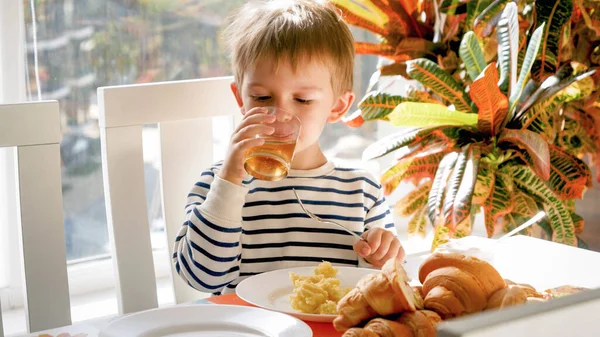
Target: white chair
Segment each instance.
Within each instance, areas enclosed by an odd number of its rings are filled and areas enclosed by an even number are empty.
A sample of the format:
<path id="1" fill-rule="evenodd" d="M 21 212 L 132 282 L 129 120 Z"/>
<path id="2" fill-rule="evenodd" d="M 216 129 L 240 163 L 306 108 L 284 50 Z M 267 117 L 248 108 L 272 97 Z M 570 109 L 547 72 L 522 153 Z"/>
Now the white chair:
<path id="1" fill-rule="evenodd" d="M 66 261 L 66 252 L 63 219 L 60 150 L 59 143 L 61 139 L 59 107 L 57 102 L 40 102 L 4 105 L 0 105 L 0 147 L 16 147 L 18 179 L 17 177 L 19 214 L 19 237 L 21 252 L 21 259 L 24 269 L 24 287 L 25 309 L 28 332 L 34 332 L 54 328 L 71 324 L 70 303 Z"/>
<path id="2" fill-rule="evenodd" d="M 161 190 L 170 256 L 177 233 L 185 219 L 184 209 L 187 195 L 203 170 L 213 163 L 213 142 L 212 117 L 239 115 L 239 110 L 230 89 L 231 77 L 219 78 L 98 88 L 100 118 L 102 162 L 109 234 L 112 247 L 116 273 L 119 313 L 124 314 L 157 307 L 157 289 L 153 264 L 144 180 L 142 141 L 142 125 L 158 123 L 160 136 L 161 170 Z M 193 289 L 179 278 L 170 262 L 176 303 L 188 302 L 201 297 L 201 293 Z"/>

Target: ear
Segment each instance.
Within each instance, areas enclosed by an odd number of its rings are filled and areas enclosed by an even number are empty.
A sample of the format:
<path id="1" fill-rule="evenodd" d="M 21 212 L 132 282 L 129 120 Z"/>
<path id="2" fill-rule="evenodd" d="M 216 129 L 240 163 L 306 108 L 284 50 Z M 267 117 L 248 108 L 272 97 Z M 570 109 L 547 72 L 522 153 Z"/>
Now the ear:
<path id="1" fill-rule="evenodd" d="M 243 108 L 243 102 L 241 93 L 241 89 L 239 88 L 234 80 L 230 83 L 230 87 L 236 100 L 239 107 L 242 108 Z"/>
<path id="2" fill-rule="evenodd" d="M 327 122 L 334 123 L 338 121 L 345 115 L 352 105 L 354 101 L 355 97 L 354 93 L 352 91 L 348 90 L 339 97 L 338 98 L 335 103 L 328 118 Z"/>

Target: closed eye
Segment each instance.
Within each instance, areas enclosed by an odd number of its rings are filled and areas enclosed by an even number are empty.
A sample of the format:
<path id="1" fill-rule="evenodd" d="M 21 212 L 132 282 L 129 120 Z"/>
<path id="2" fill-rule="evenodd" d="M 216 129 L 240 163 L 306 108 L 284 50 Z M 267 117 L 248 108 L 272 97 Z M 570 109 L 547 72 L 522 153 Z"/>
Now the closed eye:
<path id="1" fill-rule="evenodd" d="M 311 100 L 302 99 L 300 98 L 296 98 L 296 101 L 302 104 L 309 104 L 313 101 Z"/>
<path id="2" fill-rule="evenodd" d="M 251 98 L 255 101 L 267 101 L 271 99 L 271 96 L 251 96 Z"/>

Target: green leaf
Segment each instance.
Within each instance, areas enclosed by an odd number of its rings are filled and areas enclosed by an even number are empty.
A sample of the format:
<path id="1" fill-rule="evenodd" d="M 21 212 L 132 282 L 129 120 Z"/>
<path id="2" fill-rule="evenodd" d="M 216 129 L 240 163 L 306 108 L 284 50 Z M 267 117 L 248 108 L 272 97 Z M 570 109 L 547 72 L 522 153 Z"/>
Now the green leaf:
<path id="1" fill-rule="evenodd" d="M 386 93 L 374 92 L 369 92 L 358 105 L 361 110 L 362 117 L 365 121 L 381 119 L 384 120 L 388 120 L 387 116 L 393 111 L 396 106 L 403 102 L 416 102 L 416 100 L 414 99 L 397 95 L 391 95 Z"/>
<path id="2" fill-rule="evenodd" d="M 472 214 L 471 210 L 473 194 L 477 179 L 479 170 L 479 162 L 481 155 L 481 149 L 477 146 L 472 146 L 469 151 L 469 155 L 460 184 L 454 202 L 452 216 L 452 223 L 458 232 L 460 224 L 464 223 Z"/>
<path id="3" fill-rule="evenodd" d="M 500 72 L 500 77 L 498 85 L 503 93 L 510 93 L 511 88 L 516 85 L 519 47 L 519 34 L 518 9 L 516 4 L 511 2 L 507 4 L 497 28 L 498 50 L 498 61 Z"/>
<path id="4" fill-rule="evenodd" d="M 584 226 L 584 219 L 580 216 L 577 214 L 573 212 L 571 212 L 571 216 L 573 220 L 575 231 L 576 234 L 580 234 L 583 232 Z"/>
<path id="5" fill-rule="evenodd" d="M 472 0 L 467 3 L 467 12 L 466 25 L 465 30 L 473 30 L 473 25 L 476 18 L 491 4 L 492 4 L 493 0 Z"/>
<path id="6" fill-rule="evenodd" d="M 451 174 L 449 178 L 447 187 L 445 193 L 443 203 L 443 213 L 445 221 L 445 225 L 451 227 L 449 228 L 454 229 L 452 225 L 454 203 L 456 195 L 462 181 L 465 170 L 466 165 L 468 161 L 468 156 L 471 145 L 466 145 L 459 154 Z"/>
<path id="7" fill-rule="evenodd" d="M 574 227 L 573 220 L 569 211 L 564 206 L 562 202 L 545 183 L 545 182 L 536 175 L 532 169 L 526 166 L 513 166 L 512 172 L 514 183 L 518 185 L 520 189 L 525 190 L 530 194 L 542 201 L 553 231 L 552 240 L 556 242 L 576 246 L 577 244 L 577 239 L 574 232 Z"/>
<path id="8" fill-rule="evenodd" d="M 506 142 L 510 142 L 516 145 L 520 148 L 526 151 L 533 160 L 535 171 L 542 179 L 547 180 L 550 178 L 550 156 L 548 144 L 539 134 L 528 130 L 521 130 L 505 129 L 498 140 L 499 143 Z"/>
<path id="9" fill-rule="evenodd" d="M 530 71 L 534 61 L 539 49 L 541 42 L 542 35 L 545 25 L 543 24 L 534 31 L 528 45 L 526 55 L 522 65 L 518 80 L 516 85 L 513 91 L 511 88 L 511 94 L 509 100 L 509 114 L 512 116 L 514 112 L 514 107 L 517 101 L 521 94 L 524 85 L 528 80 L 530 76 Z"/>
<path id="10" fill-rule="evenodd" d="M 483 71 L 486 66 L 486 62 L 481 47 L 477 38 L 473 31 L 468 31 L 462 39 L 459 50 L 459 54 L 465 65 L 468 74 L 470 78 L 474 81 Z"/>
<path id="11" fill-rule="evenodd" d="M 502 13 L 505 7 L 511 0 L 495 0 L 477 16 L 473 23 L 473 30 L 477 36 L 483 36 L 483 32 L 488 26 L 492 20 Z"/>
<path id="12" fill-rule="evenodd" d="M 443 157 L 437 169 L 428 198 L 428 214 L 431 224 L 435 226 L 441 210 L 440 209 L 442 204 L 444 192 L 447 182 L 458 157 L 458 152 L 450 152 Z"/>
<path id="13" fill-rule="evenodd" d="M 432 90 L 455 106 L 456 110 L 466 112 L 474 112 L 471 107 L 471 100 L 463 88 L 452 76 L 442 69 L 434 62 L 422 58 L 407 62 L 407 73 L 414 79 L 418 81 L 426 87 Z"/>
<path id="14" fill-rule="evenodd" d="M 460 0 L 443 0 L 440 6 L 440 11 L 448 15 L 453 15 L 456 11 L 456 9 L 462 5 L 463 5 L 462 1 Z"/>
<path id="15" fill-rule="evenodd" d="M 454 125 L 458 126 L 463 125 L 477 125 L 477 115 L 475 114 L 451 110 L 444 106 L 438 104 L 428 103 L 424 103 L 404 102 L 397 106 L 389 116 L 390 122 L 396 126 L 421 127 L 433 126 Z"/>
<path id="16" fill-rule="evenodd" d="M 539 209 L 534 199 L 522 191 L 519 190 L 515 193 L 514 202 L 513 214 L 516 214 L 526 218 L 531 217 L 538 213 Z"/>
<path id="17" fill-rule="evenodd" d="M 435 127 L 415 128 L 389 135 L 368 146 L 363 152 L 362 158 L 364 161 L 381 157 L 396 150 L 406 147 L 413 147 L 417 145 L 429 145 L 431 140 L 437 143 L 442 142 L 447 143 L 450 148 L 455 139 L 461 137 L 461 131 L 468 132 L 461 127 L 453 126 L 433 126 Z"/>
<path id="18" fill-rule="evenodd" d="M 483 205 L 491 194 L 494 185 L 495 175 L 490 173 L 489 171 L 483 168 L 480 168 L 478 173 L 474 191 L 473 196 L 472 203 L 478 205 Z"/>
<path id="19" fill-rule="evenodd" d="M 485 223 L 488 237 L 492 237 L 494 235 L 499 218 L 511 212 L 514 206 L 514 201 L 512 193 L 513 187 L 512 179 L 509 175 L 496 171 L 494 183 L 490 196 L 483 205 L 484 211 Z"/>
<path id="20" fill-rule="evenodd" d="M 428 182 L 423 183 L 413 190 L 406 195 L 397 202 L 394 208 L 395 213 L 400 216 L 405 217 L 409 216 L 413 214 L 426 206 L 429 193 L 431 188 L 432 182 L 428 180 Z"/>
<path id="21" fill-rule="evenodd" d="M 581 99 L 590 95 L 595 88 L 594 80 L 588 75 L 574 81 L 568 80 L 564 82 L 571 82 L 568 86 L 554 94 L 548 98 L 540 99 L 528 110 L 524 110 L 525 106 L 521 110 L 517 116 L 518 122 L 523 127 L 539 133 L 544 133 L 548 132 L 548 128 L 549 120 L 562 104 Z M 555 89 L 547 90 L 550 95 Z M 544 97 L 548 95 L 542 93 L 539 97 Z M 555 85 L 558 87 L 564 86 L 560 83 Z"/>
<path id="22" fill-rule="evenodd" d="M 419 235 L 425 238 L 426 233 L 427 215 L 426 217 L 427 207 L 423 206 L 412 216 L 408 223 L 408 236 Z"/>
<path id="23" fill-rule="evenodd" d="M 384 190 L 384 194 L 387 195 L 391 194 L 397 187 L 401 181 L 408 177 L 418 180 L 425 178 L 433 178 L 440 162 L 447 152 L 442 151 L 406 158 L 401 160 L 385 172 L 380 179 Z"/>
<path id="24" fill-rule="evenodd" d="M 559 43 L 561 34 L 563 30 L 563 26 L 570 21 L 573 10 L 573 0 L 555 0 L 553 1 L 536 1 L 535 6 L 537 27 L 544 27 L 541 48 L 539 56 L 533 65 L 532 72 L 532 76 L 538 83 L 542 81 L 547 77 L 555 73 L 559 62 L 558 57 L 560 53 L 560 48 Z"/>
<path id="25" fill-rule="evenodd" d="M 477 125 L 480 132 L 494 137 L 502 131 L 503 124 L 507 118 L 508 108 L 508 99 L 500 90 L 497 84 L 498 80 L 498 74 L 496 68 L 496 64 L 494 61 L 486 67 L 484 71 L 471 85 L 469 95 L 478 107 L 478 121 Z"/>
<path id="26" fill-rule="evenodd" d="M 431 250 L 432 252 L 438 247 L 443 244 L 447 243 L 452 238 L 452 234 L 450 228 L 441 224 L 435 226 L 435 228 L 434 237 L 433 237 Z"/>
<path id="27" fill-rule="evenodd" d="M 576 83 L 592 76 L 597 71 L 594 69 L 579 75 L 572 76 L 573 69 L 571 65 L 567 64 L 559 69 L 557 73 L 547 78 L 532 94 L 527 97 L 524 97 L 523 102 L 519 102 L 517 115 L 515 115 L 518 120 L 526 111 L 536 103 L 552 97 L 560 91 L 574 83 Z M 582 94 L 585 95 L 589 93 L 585 90 Z M 578 97 L 574 97 L 570 100 L 578 99 Z"/>

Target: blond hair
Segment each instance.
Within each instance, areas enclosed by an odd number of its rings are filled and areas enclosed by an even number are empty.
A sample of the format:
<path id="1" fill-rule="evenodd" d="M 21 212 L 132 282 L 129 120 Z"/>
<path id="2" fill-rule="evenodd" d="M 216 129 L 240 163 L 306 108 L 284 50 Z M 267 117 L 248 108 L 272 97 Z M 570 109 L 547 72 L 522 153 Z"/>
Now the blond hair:
<path id="1" fill-rule="evenodd" d="M 305 0 L 251 0 L 241 7 L 233 17 L 233 21 L 225 31 L 224 38 L 229 46 L 233 70 L 236 82 L 241 86 L 244 72 L 255 65 L 259 59 L 272 59 L 276 64 L 283 59 L 289 61 L 294 70 L 300 60 L 310 61 L 315 59 L 330 69 L 332 77 L 331 84 L 335 93 L 339 94 L 352 89 L 353 81 L 354 51 L 354 40 L 348 27 L 342 20 L 335 7 L 325 1 Z"/>

